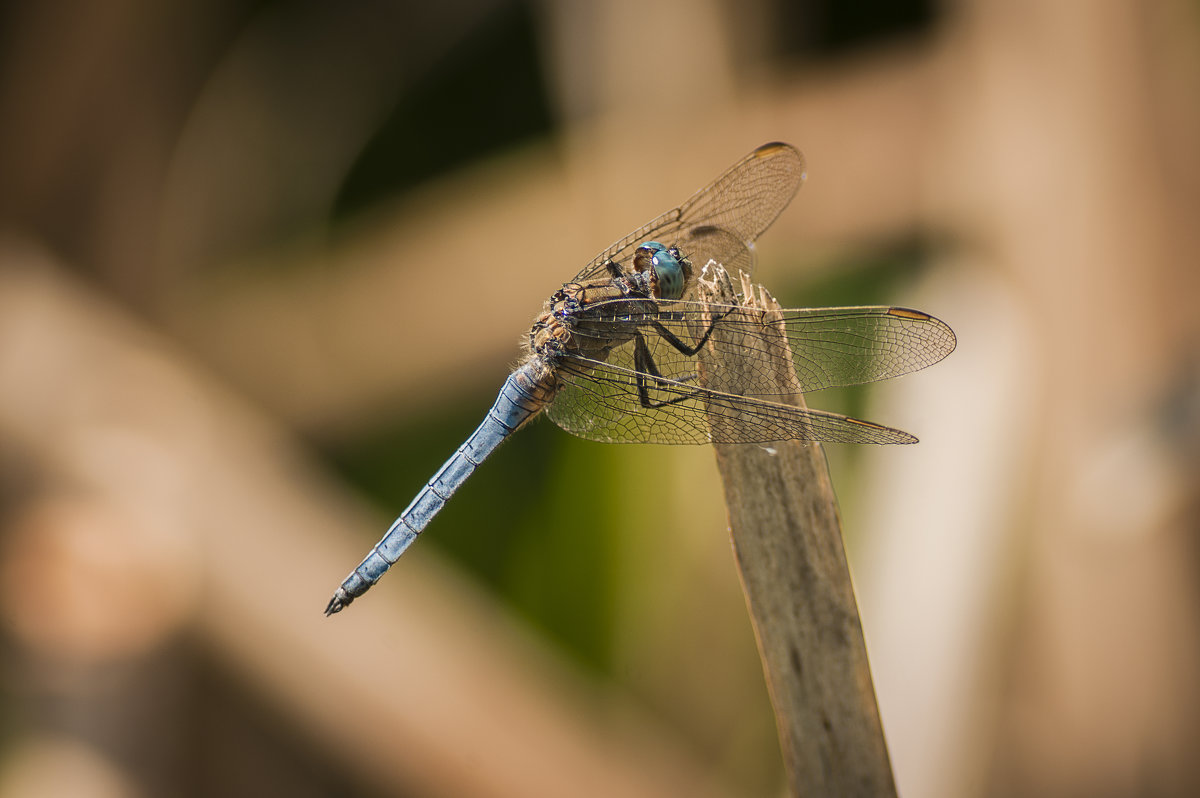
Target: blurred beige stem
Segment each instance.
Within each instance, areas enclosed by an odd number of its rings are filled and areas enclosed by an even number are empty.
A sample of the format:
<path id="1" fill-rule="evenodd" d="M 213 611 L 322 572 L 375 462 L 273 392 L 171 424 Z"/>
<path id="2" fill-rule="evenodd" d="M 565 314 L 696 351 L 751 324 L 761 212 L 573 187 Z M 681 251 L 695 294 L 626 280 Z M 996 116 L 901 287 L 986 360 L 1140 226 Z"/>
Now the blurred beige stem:
<path id="1" fill-rule="evenodd" d="M 771 445 L 716 445 L 717 461 L 724 485 L 733 546 L 777 721 L 792 796 L 896 796 L 896 792 L 872 682 L 864 638 L 843 545 L 837 507 L 822 447 L 793 441 Z M 742 278 L 742 301 L 734 294 L 728 278 L 721 270 L 713 284 L 704 284 L 705 299 L 775 310 L 779 305 L 762 289 Z M 764 327 L 763 339 L 778 355 L 772 363 L 782 384 L 791 384 L 794 394 L 781 400 L 804 407 L 786 340 Z M 721 352 L 708 349 L 704 366 L 721 369 L 728 381 L 742 364 L 721 359 Z"/>
<path id="2" fill-rule="evenodd" d="M 0 241 L 0 452 L 33 473 L 92 497 L 86 508 L 117 508 L 57 536 L 69 556 L 21 558 L 26 568 L 0 568 L 0 594 L 10 597 L 0 621 L 42 641 L 51 635 L 23 617 L 64 629 L 54 640 L 75 641 L 122 610 L 138 630 L 170 604 L 170 616 L 134 638 L 117 622 L 86 650 L 108 657 L 118 643 L 131 655 L 188 624 L 213 657 L 269 701 L 301 733 L 362 780 L 396 793 L 491 798 L 582 796 L 725 796 L 712 771 L 618 692 L 587 681 L 495 605 L 423 550 L 350 612 L 329 620 L 320 613 L 326 597 L 383 523 L 312 465 L 288 435 L 189 362 L 186 354 L 90 292 L 42 257 Z M 157 536 L 135 529 L 118 534 L 125 518 L 144 519 Z M 189 568 L 199 569 L 201 588 L 176 590 Z M 161 540 L 180 541 L 179 557 Z M 81 597 L 76 585 L 101 586 Z"/>

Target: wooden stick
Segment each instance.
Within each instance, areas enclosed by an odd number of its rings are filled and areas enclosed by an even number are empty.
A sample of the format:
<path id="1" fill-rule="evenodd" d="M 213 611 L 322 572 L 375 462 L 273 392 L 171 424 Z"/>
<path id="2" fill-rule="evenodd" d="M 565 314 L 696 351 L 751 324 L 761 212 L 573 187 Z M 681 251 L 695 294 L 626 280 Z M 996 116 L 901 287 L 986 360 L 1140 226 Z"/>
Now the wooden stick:
<path id="1" fill-rule="evenodd" d="M 717 462 L 723 480 L 733 546 L 775 713 L 792 796 L 896 796 L 896 792 L 874 692 L 861 624 L 842 541 L 838 511 L 822 446 L 791 441 L 769 445 L 716 445 Z M 782 385 L 791 385 L 794 395 L 779 400 L 804 407 L 789 348 L 779 328 L 767 325 L 755 333 L 774 355 L 770 363 Z M 722 269 L 703 294 L 712 301 L 778 311 L 778 304 L 760 286 L 758 290 L 743 277 L 742 299 L 735 295 Z M 722 382 L 728 385 L 746 365 L 709 348 L 704 368 L 722 369 Z"/>

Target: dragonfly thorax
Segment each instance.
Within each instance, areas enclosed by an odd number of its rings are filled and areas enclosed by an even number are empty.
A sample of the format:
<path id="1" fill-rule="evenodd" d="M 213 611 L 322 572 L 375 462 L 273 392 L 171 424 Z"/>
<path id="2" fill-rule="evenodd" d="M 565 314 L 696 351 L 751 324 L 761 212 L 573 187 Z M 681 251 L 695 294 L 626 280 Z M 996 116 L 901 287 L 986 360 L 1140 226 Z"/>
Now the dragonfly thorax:
<path id="1" fill-rule="evenodd" d="M 580 336 L 575 334 L 577 326 L 588 314 L 589 308 L 616 300 L 651 301 L 655 299 L 675 299 L 681 297 L 691 274 L 691 263 L 674 247 L 668 248 L 656 242 L 648 242 L 637 249 L 632 260 L 632 271 L 624 271 L 615 263 L 609 262 L 607 276 L 565 284 L 549 298 L 530 330 L 528 349 L 547 362 L 554 362 L 563 352 L 602 360 L 612 347 L 625 339 L 621 336 L 611 338 L 589 334 Z"/>
<path id="2" fill-rule="evenodd" d="M 578 315 L 590 305 L 629 296 L 632 288 L 624 278 L 609 278 L 580 283 L 567 283 L 550 297 L 531 327 L 529 335 L 529 351 L 551 362 L 562 352 L 577 349 L 573 333 Z"/>

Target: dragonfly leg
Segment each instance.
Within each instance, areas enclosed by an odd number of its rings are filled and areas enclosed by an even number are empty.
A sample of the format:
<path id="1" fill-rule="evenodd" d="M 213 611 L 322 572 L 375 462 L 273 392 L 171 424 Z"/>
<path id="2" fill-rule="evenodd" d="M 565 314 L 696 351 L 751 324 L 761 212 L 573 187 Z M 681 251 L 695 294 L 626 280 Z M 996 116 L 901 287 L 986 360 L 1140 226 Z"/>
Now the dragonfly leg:
<path id="1" fill-rule="evenodd" d="M 655 408 L 680 403 L 698 395 L 700 391 L 696 390 L 662 402 L 656 402 L 650 399 L 645 374 L 665 381 L 655 362 L 642 334 L 638 331 L 635 335 L 634 354 L 640 404 L 646 408 Z M 726 315 L 728 311 L 715 315 L 705 332 L 694 346 L 689 346 L 682 340 L 657 320 L 652 321 L 651 325 L 661 338 L 683 355 L 690 356 L 696 355 L 709 339 L 714 331 L 718 322 Z M 671 383 L 688 382 L 696 378 L 691 376 Z"/>
<path id="2" fill-rule="evenodd" d="M 638 331 L 635 335 L 634 350 L 634 356 L 639 399 L 641 405 L 645 408 L 657 408 L 679 403 L 691 398 L 699 394 L 699 390 L 690 392 L 669 400 L 658 402 L 651 400 L 646 378 L 646 374 L 673 387 L 678 382 L 687 382 L 693 380 L 694 375 L 680 380 L 667 380 L 661 373 L 655 363 L 643 336 Z"/>
<path id="3" fill-rule="evenodd" d="M 660 336 L 675 349 L 685 356 L 695 356 L 711 336 L 717 324 L 729 312 L 727 311 L 714 316 L 712 321 L 703 335 L 695 345 L 690 347 L 657 320 L 652 320 L 651 325 Z"/>

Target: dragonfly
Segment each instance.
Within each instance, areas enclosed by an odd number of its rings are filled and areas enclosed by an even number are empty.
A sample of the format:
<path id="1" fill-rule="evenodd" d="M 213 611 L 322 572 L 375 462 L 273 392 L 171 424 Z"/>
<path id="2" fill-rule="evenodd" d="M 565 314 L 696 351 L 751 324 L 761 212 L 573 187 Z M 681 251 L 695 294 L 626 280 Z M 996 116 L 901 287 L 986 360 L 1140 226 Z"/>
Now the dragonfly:
<path id="1" fill-rule="evenodd" d="M 547 299 L 524 341 L 525 356 L 503 385 L 482 423 L 426 484 L 357 567 L 343 581 L 326 607 L 326 615 L 337 613 L 374 585 L 410 546 L 460 486 L 504 440 L 544 411 L 560 428 L 586 439 L 604 442 L 765 444 L 788 440 L 865 444 L 909 444 L 918 440 L 907 432 L 843 415 L 788 404 L 793 385 L 781 384 L 777 370 L 770 367 L 760 332 L 766 324 L 783 331 L 802 392 L 873 382 L 906 374 L 938 362 L 952 352 L 957 342 L 949 325 L 924 312 L 900 307 L 874 306 L 766 311 L 734 303 L 715 303 L 700 294 L 702 271 L 711 266 L 751 273 L 754 241 L 782 214 L 806 178 L 805 159 L 789 144 L 774 142 L 758 147 L 684 202 L 610 245 Z M 706 348 L 738 361 L 737 377 L 704 367 Z"/>

